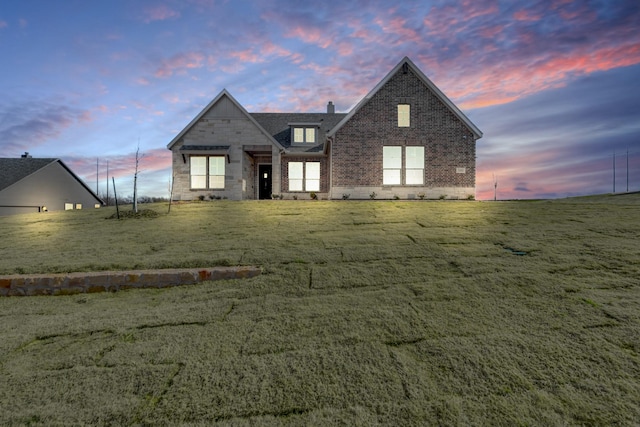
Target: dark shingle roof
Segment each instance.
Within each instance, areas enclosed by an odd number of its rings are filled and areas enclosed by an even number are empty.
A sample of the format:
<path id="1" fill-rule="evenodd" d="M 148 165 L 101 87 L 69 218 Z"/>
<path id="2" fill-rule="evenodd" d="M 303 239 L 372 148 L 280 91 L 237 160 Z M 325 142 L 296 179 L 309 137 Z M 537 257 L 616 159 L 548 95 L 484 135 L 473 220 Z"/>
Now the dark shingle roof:
<path id="1" fill-rule="evenodd" d="M 335 113 L 337 114 L 319 113 L 250 113 L 251 116 L 277 141 L 289 152 L 297 152 L 301 153 L 308 152 L 323 152 L 326 133 L 344 118 L 347 114 Z M 292 146 L 290 126 L 291 123 L 315 123 L 320 124 L 318 140 L 319 144 L 311 147 Z"/>
<path id="2" fill-rule="evenodd" d="M 17 182 L 41 169 L 51 163 L 57 160 L 49 158 L 45 159 L 41 158 L 0 158 L 0 190 L 3 190 Z"/>
<path id="3" fill-rule="evenodd" d="M 185 145 L 180 148 L 180 151 L 214 151 L 218 150 L 220 151 L 227 150 L 231 147 L 228 145 L 218 145 L 214 146 L 206 145 Z"/>

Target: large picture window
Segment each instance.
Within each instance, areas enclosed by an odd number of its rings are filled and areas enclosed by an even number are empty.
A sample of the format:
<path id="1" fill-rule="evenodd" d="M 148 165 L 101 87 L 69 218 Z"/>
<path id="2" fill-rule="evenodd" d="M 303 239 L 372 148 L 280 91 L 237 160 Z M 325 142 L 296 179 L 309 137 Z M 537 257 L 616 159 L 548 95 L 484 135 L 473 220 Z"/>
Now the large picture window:
<path id="1" fill-rule="evenodd" d="M 191 189 L 224 189 L 225 167 L 225 156 L 190 156 L 190 185 Z"/>
<path id="2" fill-rule="evenodd" d="M 395 146 L 383 146 L 383 185 L 424 185 L 424 146 L 409 146 L 405 147 Z M 404 168 L 403 165 L 403 150 L 404 152 Z"/>
<path id="3" fill-rule="evenodd" d="M 289 191 L 295 192 L 296 191 L 320 191 L 320 162 L 289 162 L 288 165 Z"/>

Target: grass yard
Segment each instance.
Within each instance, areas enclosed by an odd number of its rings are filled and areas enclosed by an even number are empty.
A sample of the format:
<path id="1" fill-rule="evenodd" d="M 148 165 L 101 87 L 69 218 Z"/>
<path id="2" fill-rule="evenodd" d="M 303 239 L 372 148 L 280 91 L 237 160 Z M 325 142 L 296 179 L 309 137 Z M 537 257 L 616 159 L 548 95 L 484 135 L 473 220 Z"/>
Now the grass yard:
<path id="1" fill-rule="evenodd" d="M 263 275 L 249 280 L 213 282 L 184 287 L 56 297 L 0 297 L 0 425 L 414 425 L 638 425 L 640 421 L 640 194 L 620 196 L 522 202 L 416 201 L 312 201 L 211 202 L 175 205 L 167 216 L 166 205 L 151 205 L 160 215 L 141 219 L 107 220 L 113 209 L 60 212 L 0 218 L 0 274 L 252 264 L 263 266 Z"/>

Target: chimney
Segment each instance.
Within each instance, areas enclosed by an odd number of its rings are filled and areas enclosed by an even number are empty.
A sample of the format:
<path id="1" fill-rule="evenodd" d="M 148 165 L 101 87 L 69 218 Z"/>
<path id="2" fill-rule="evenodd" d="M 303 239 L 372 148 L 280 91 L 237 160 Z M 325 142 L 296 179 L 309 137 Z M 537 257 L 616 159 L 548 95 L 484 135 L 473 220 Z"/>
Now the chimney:
<path id="1" fill-rule="evenodd" d="M 332 101 L 329 101 L 327 105 L 327 114 L 335 114 L 335 106 Z"/>
<path id="2" fill-rule="evenodd" d="M 31 158 L 32 156 L 28 154 L 30 153 L 26 152 L 22 155 L 21 154 L 21 158 Z"/>

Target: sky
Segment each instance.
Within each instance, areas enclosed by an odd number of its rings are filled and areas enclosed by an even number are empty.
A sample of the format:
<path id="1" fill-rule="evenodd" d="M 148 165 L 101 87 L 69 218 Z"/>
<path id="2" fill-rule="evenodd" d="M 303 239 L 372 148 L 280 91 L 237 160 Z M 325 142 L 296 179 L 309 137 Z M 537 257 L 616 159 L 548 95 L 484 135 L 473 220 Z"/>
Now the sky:
<path id="1" fill-rule="evenodd" d="M 640 3 L 636 0 L 462 0 L 301 2 L 297 0 L 246 1 L 242 0 L 0 0 L 0 157 L 18 157 L 26 151 L 34 157 L 59 157 L 92 188 L 106 193 L 106 167 L 116 179 L 118 195 L 132 195 L 136 148 L 141 154 L 138 194 L 168 198 L 171 173 L 170 152 L 165 146 L 225 87 L 249 112 L 324 112 L 328 101 L 333 101 L 337 112 L 347 112 L 407 55 L 485 134 L 477 143 L 476 199 L 513 199 L 556 198 L 603 193 L 620 192 L 628 191 L 640 191 Z"/>

